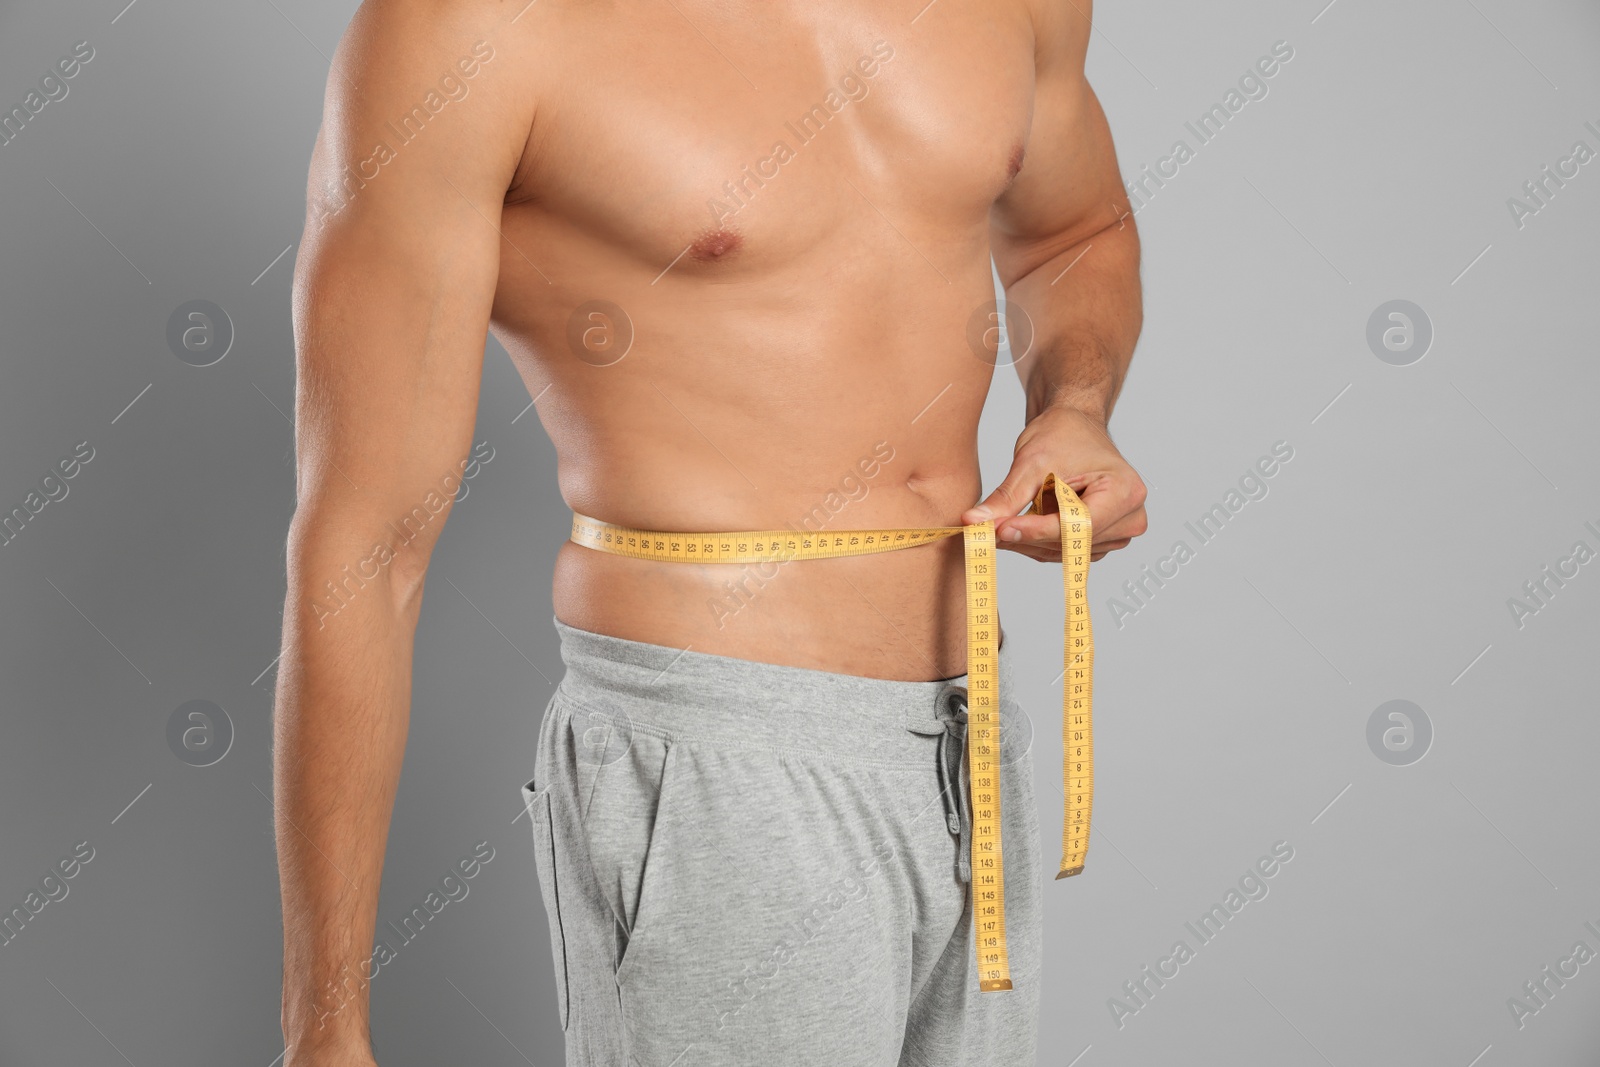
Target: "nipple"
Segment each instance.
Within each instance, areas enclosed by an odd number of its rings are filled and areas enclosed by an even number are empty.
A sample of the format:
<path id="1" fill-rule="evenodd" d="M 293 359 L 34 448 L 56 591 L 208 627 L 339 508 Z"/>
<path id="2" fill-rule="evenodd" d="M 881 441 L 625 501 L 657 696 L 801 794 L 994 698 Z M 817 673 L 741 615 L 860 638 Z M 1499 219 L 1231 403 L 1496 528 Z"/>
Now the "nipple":
<path id="1" fill-rule="evenodd" d="M 742 237 L 737 233 L 720 227 L 704 233 L 690 246 L 690 253 L 693 258 L 706 262 L 713 262 L 724 258 L 742 246 Z"/>
<path id="2" fill-rule="evenodd" d="M 1014 149 L 1008 163 L 1008 183 L 1014 180 L 1022 168 L 1025 154 L 1025 146 L 1019 143 Z"/>

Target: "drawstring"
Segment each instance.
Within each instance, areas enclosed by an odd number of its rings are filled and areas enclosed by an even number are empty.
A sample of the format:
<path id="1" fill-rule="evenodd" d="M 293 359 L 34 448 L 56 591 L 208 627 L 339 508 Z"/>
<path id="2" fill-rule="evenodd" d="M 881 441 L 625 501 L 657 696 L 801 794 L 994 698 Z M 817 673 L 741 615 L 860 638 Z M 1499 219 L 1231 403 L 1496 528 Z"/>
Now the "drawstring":
<path id="1" fill-rule="evenodd" d="M 971 817 L 967 760 L 965 750 L 967 719 L 967 692 L 964 687 L 952 686 L 940 698 L 938 711 L 945 728 L 938 736 L 937 749 L 938 771 L 947 829 L 958 839 L 958 869 L 961 882 L 971 882 L 970 849 Z"/>

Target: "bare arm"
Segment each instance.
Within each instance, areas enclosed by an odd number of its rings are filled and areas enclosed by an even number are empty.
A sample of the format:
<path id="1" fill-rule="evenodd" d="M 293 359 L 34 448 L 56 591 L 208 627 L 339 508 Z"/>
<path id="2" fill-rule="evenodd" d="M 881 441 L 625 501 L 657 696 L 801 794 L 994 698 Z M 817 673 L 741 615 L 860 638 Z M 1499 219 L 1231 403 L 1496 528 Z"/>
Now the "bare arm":
<path id="1" fill-rule="evenodd" d="M 532 109 L 512 95 L 505 21 L 493 4 L 428 0 L 367 0 L 349 25 L 328 77 L 325 113 L 309 172 L 307 223 L 295 270 L 297 505 L 288 539 L 288 587 L 275 718 L 274 784 L 285 943 L 282 1019 L 288 1050 L 284 1067 L 370 1063 L 367 984 L 386 837 L 408 726 L 413 640 L 429 555 L 444 523 L 469 453 L 488 321 L 498 274 L 500 209 L 526 139 Z M 407 115 L 418 132 L 404 144 L 395 132 Z"/>
<path id="2" fill-rule="evenodd" d="M 1008 298 L 1025 307 L 1035 326 L 1034 352 L 1016 365 L 1027 390 L 1029 418 L 1053 403 L 1065 402 L 1108 419 L 1129 364 L 1142 322 L 1138 235 L 1117 166 L 1111 132 L 1095 94 L 1084 76 L 1084 60 L 1090 33 L 1090 0 L 1043 0 L 1038 6 L 1036 81 L 1033 123 L 1023 171 L 993 210 L 992 239 L 996 264 Z"/>
<path id="3" fill-rule="evenodd" d="M 991 239 L 998 271 L 1008 299 L 1026 313 L 1033 325 L 1032 347 L 1016 364 L 1027 395 L 1026 423 L 1010 475 L 982 504 L 963 515 L 964 523 L 994 516 L 1000 545 L 1040 559 L 1060 560 L 1059 523 L 1052 517 L 1011 518 L 1033 498 L 1046 473 L 1057 473 L 1085 499 L 1094 521 L 1094 559 L 1123 546 L 1146 529 L 1144 485 L 1113 445 L 1106 427 L 1129 366 L 1142 323 L 1138 235 L 1119 174 L 1110 129 L 1083 71 L 1090 30 L 1090 0 L 1030 0 L 1036 29 L 1036 80 L 1032 126 L 1023 170 L 992 211 Z"/>

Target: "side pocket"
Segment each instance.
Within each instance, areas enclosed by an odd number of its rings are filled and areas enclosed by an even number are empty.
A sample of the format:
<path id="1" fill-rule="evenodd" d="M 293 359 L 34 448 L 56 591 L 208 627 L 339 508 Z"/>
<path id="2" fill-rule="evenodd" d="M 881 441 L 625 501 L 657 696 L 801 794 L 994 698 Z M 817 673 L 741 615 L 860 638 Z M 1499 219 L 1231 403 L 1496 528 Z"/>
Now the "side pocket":
<path id="1" fill-rule="evenodd" d="M 560 917 L 559 894 L 549 790 L 533 791 L 534 783 L 530 782 L 522 789 L 531 820 L 538 880 L 547 916 L 557 992 L 557 1009 L 563 1031 L 567 1029 L 569 1016 L 567 963 L 565 940 Z"/>
<path id="2" fill-rule="evenodd" d="M 602 885 L 617 897 L 612 906 L 617 915 L 619 939 L 615 978 L 619 988 L 627 983 L 629 974 L 649 956 L 664 925 L 670 920 L 673 897 L 673 866 L 686 858 L 673 855 L 675 848 L 670 838 L 674 757 L 673 743 L 651 738 L 637 738 L 628 759 L 606 769 L 616 773 L 609 790 L 599 790 L 587 821 L 591 854 Z"/>

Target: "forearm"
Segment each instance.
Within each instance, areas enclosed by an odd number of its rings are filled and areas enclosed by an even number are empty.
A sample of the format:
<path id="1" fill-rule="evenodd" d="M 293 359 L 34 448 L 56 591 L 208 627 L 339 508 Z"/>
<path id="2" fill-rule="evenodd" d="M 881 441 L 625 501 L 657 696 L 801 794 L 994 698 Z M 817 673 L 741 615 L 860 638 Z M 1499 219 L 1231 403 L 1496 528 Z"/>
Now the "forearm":
<path id="1" fill-rule="evenodd" d="M 1032 349 L 1016 365 L 1026 393 L 1028 421 L 1052 406 L 1067 405 L 1106 423 L 1109 419 L 1127 373 L 1142 325 L 1142 303 L 1139 270 L 1140 251 L 1137 231 L 1130 214 L 1042 262 L 1007 287 L 1007 299 L 1026 311 L 1033 325 Z"/>
<path id="2" fill-rule="evenodd" d="M 291 539 L 289 590 L 284 611 L 284 641 L 274 722 L 274 801 L 285 941 L 282 1019 L 291 1067 L 297 1054 L 329 1049 L 366 1050 L 369 1046 L 367 983 L 386 839 L 407 733 L 416 612 L 414 601 L 394 597 L 390 566 L 360 586 L 346 576 L 364 555 L 354 538 L 315 538 Z M 342 588 L 335 598 L 325 582 Z"/>

